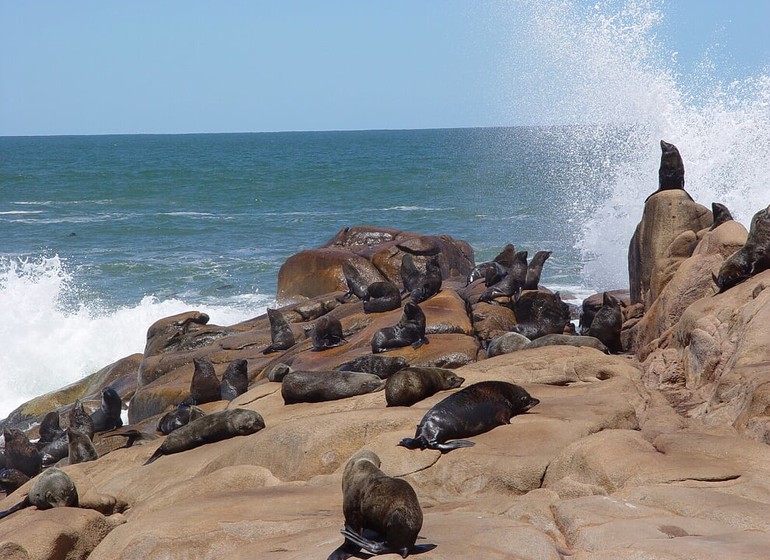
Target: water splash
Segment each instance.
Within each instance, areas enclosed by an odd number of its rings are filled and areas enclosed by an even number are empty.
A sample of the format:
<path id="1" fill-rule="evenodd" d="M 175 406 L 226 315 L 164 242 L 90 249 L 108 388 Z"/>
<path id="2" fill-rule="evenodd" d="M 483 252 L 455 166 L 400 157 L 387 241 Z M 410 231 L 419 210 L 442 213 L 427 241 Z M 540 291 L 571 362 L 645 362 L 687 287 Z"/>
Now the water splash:
<path id="1" fill-rule="evenodd" d="M 540 124 L 580 124 L 578 139 L 572 127 L 566 133 L 578 144 L 594 146 L 587 161 L 577 145 L 565 140 L 565 157 L 573 161 L 572 171 L 562 178 L 573 194 L 569 202 L 582 230 L 576 248 L 583 253 L 585 284 L 600 289 L 627 285 L 627 248 L 647 196 L 656 190 L 661 138 L 676 145 L 685 159 L 686 188 L 695 200 L 709 208 L 712 201 L 726 204 L 735 218 L 747 226 L 754 212 L 770 203 L 770 77 L 765 73 L 727 83 L 721 81 L 716 64 L 706 51 L 697 72 L 685 76 L 678 70 L 676 53 L 661 42 L 656 33 L 665 16 L 660 1 L 632 0 L 621 3 L 603 0 L 589 6 L 574 1 L 518 3 L 516 32 L 512 34 L 512 61 L 524 74 L 524 84 L 505 84 L 512 92 L 536 92 L 537 104 L 524 107 L 513 97 L 507 100 L 517 114 L 540 120 Z"/>
<path id="2" fill-rule="evenodd" d="M 80 293 L 72 276 L 58 256 L 44 257 L 34 259 L 0 258 L 0 309 L 13 310 L 12 315 L 0 322 L 0 339 L 4 342 L 0 354 L 0 419 L 4 417 L 19 405 L 30 399 L 73 382 L 121 358 L 144 350 L 146 329 L 158 319 L 193 309 L 201 309 L 211 316 L 212 323 L 230 325 L 258 315 L 264 308 L 252 312 L 230 307 L 203 307 L 189 304 L 179 299 L 158 300 L 152 297 L 144 297 L 137 306 L 103 310 L 91 304 L 85 294 Z"/>

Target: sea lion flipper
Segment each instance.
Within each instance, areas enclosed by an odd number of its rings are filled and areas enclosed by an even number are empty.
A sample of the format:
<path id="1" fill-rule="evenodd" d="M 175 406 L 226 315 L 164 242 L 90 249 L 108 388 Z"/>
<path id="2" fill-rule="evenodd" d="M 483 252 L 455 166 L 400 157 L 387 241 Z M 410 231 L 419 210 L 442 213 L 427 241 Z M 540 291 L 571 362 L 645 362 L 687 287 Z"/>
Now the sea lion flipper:
<path id="1" fill-rule="evenodd" d="M 375 541 L 367 538 L 352 531 L 346 527 L 340 532 L 345 536 L 346 540 L 361 548 L 373 554 L 383 554 L 393 552 L 401 553 L 401 550 L 397 551 L 390 547 L 383 541 Z"/>
<path id="2" fill-rule="evenodd" d="M 459 448 L 464 447 L 470 447 L 475 445 L 475 443 L 470 441 L 464 440 L 456 440 L 451 442 L 441 443 L 437 443 L 431 446 L 433 448 L 439 450 L 443 453 Z"/>
<path id="3" fill-rule="evenodd" d="M 153 454 L 143 465 L 147 465 L 153 462 L 159 458 L 164 454 L 161 449 L 162 448 L 158 448 Z"/>
<path id="4" fill-rule="evenodd" d="M 28 495 L 27 497 L 19 503 L 4 511 L 0 511 L 0 520 L 22 509 L 31 505 L 30 499 Z"/>
<path id="5" fill-rule="evenodd" d="M 424 449 L 425 447 L 424 443 L 418 438 L 404 438 L 396 445 L 405 447 L 409 449 Z"/>
<path id="6" fill-rule="evenodd" d="M 422 553 L 427 552 L 436 548 L 438 546 L 435 544 L 420 544 L 418 545 L 416 544 L 409 550 L 410 554 L 418 554 Z"/>

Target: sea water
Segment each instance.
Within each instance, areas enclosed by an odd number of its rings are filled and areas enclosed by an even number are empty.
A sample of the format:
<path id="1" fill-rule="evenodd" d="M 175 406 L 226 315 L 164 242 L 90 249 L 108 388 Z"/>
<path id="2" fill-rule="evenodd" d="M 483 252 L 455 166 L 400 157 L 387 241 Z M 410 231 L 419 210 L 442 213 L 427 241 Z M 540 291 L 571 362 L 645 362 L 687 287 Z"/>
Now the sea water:
<path id="1" fill-rule="evenodd" d="M 319 246 L 347 225 L 374 225 L 430 234 L 447 234 L 472 244 L 477 262 L 492 258 L 507 242 L 529 251 L 552 250 L 541 279 L 546 286 L 580 298 L 600 290 L 627 287 L 627 246 L 648 195 L 656 190 L 661 138 L 678 145 L 685 161 L 687 190 L 699 203 L 723 202 L 746 226 L 754 212 L 770 204 L 770 80 L 764 74 L 726 85 L 710 79 L 706 71 L 698 84 L 682 82 L 653 34 L 660 15 L 646 3 L 629 2 L 611 14 L 594 8 L 578 10 L 568 1 L 516 13 L 527 20 L 531 36 L 515 49 L 529 52 L 535 81 L 560 70 L 567 78 L 554 101 L 573 110 L 568 123 L 551 123 L 547 110 L 521 120 L 542 121 L 542 125 L 510 128 L 187 135 L 158 135 L 0 138 L 0 341 L 0 419 L 25 400 L 79 379 L 124 356 L 143 351 L 147 328 L 157 319 L 192 309 L 208 312 L 212 323 L 228 325 L 256 316 L 275 303 L 277 272 L 287 257 L 303 249 Z"/>

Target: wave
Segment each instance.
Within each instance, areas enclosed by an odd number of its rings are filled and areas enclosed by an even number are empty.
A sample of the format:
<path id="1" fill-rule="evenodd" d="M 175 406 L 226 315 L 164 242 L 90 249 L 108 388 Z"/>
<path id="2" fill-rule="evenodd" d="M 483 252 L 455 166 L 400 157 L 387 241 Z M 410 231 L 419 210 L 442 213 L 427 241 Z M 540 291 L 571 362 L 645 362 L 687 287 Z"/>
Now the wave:
<path id="1" fill-rule="evenodd" d="M 146 296 L 138 304 L 106 310 L 92 304 L 87 296 L 79 294 L 79 289 L 59 256 L 42 256 L 34 259 L 0 258 L 0 306 L 7 318 L 0 322 L 0 336 L 4 347 L 0 357 L 0 418 L 4 417 L 19 405 L 34 397 L 59 388 L 78 380 L 125 356 L 143 352 L 148 327 L 158 319 L 194 309 L 208 313 L 213 324 L 232 325 L 263 313 L 271 298 L 251 295 L 232 296 L 231 301 L 204 304 L 175 298 L 162 300 Z"/>
<path id="2" fill-rule="evenodd" d="M 429 212 L 444 211 L 451 211 L 456 209 L 451 207 L 449 208 L 423 207 L 419 206 L 395 206 L 393 207 L 384 208 L 380 210 L 372 209 L 372 211 L 425 211 Z"/>

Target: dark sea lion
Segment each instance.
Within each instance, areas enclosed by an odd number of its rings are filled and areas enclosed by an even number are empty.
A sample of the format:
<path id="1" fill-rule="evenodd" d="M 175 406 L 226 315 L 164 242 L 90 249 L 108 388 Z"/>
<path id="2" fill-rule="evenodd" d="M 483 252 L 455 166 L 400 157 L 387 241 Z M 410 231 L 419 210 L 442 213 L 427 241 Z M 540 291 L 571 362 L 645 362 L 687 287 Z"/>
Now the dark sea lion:
<path id="1" fill-rule="evenodd" d="M 0 469 L 0 489 L 7 495 L 11 494 L 28 481 L 30 480 L 30 477 L 17 469 L 7 468 Z"/>
<path id="2" fill-rule="evenodd" d="M 390 282 L 375 282 L 369 285 L 367 289 L 367 293 L 364 298 L 363 307 L 365 313 L 377 313 L 389 311 L 399 308 L 401 305 L 401 295 L 397 286 Z"/>
<path id="3" fill-rule="evenodd" d="M 18 429 L 6 427 L 3 432 L 4 436 L 5 446 L 4 451 L 6 463 L 6 467 L 18 470 L 31 478 L 35 476 L 40 472 L 42 465 L 42 457 L 36 446 L 30 442 L 26 435 Z"/>
<path id="4" fill-rule="evenodd" d="M 248 390 L 248 379 L 247 360 L 243 359 L 235 359 L 229 364 L 224 373 L 220 385 L 220 399 L 230 401 L 244 393 Z"/>
<path id="5" fill-rule="evenodd" d="M 713 202 L 712 205 L 712 210 L 713 222 L 709 230 L 709 231 L 713 230 L 720 225 L 726 222 L 734 220 L 728 208 L 724 204 Z"/>
<path id="6" fill-rule="evenodd" d="M 187 404 L 198 405 L 220 400 L 220 381 L 217 377 L 212 363 L 205 359 L 196 358 L 193 360 L 194 366 L 194 372 L 191 381 L 189 397 L 185 401 Z"/>
<path id="7" fill-rule="evenodd" d="M 202 445 L 227 439 L 237 436 L 249 435 L 257 432 L 266 426 L 261 415 L 255 411 L 240 408 L 236 408 L 212 413 L 196 419 L 170 433 L 161 445 L 145 463 L 145 465 L 150 464 L 162 456 L 177 453 L 198 447 Z"/>
<path id="8" fill-rule="evenodd" d="M 353 295 L 357 296 L 359 299 L 363 300 L 366 294 L 367 284 L 357 267 L 351 262 L 351 261 L 347 260 L 342 263 L 342 269 L 345 280 L 349 290 L 340 298 L 342 301 L 346 301 Z"/>
<path id="9" fill-rule="evenodd" d="M 132 447 L 137 442 L 139 445 L 153 441 L 160 437 L 156 434 L 144 432 L 134 429 L 127 429 L 116 433 L 107 434 L 103 437 L 123 437 L 127 438 L 123 447 L 128 448 Z"/>
<path id="10" fill-rule="evenodd" d="M 525 280 L 523 287 L 524 290 L 537 290 L 540 280 L 544 263 L 551 255 L 552 251 L 538 251 L 528 265 Z"/>
<path id="11" fill-rule="evenodd" d="M 745 245 L 725 260 L 714 280 L 718 288 L 718 294 L 723 292 L 753 276 L 770 268 L 770 206 L 757 212 L 752 219 L 748 236 Z"/>
<path id="12" fill-rule="evenodd" d="M 45 468 L 55 464 L 59 461 L 67 457 L 69 452 L 69 442 L 66 434 L 66 430 L 64 430 L 59 438 L 45 445 L 40 452 L 42 460 L 42 467 Z"/>
<path id="13" fill-rule="evenodd" d="M 157 422 L 156 430 L 166 435 L 196 419 L 205 415 L 204 411 L 196 406 L 184 403 L 180 403 L 175 409 L 163 415 Z"/>
<path id="14" fill-rule="evenodd" d="M 508 274 L 495 284 L 491 286 L 480 296 L 478 301 L 491 303 L 495 299 L 499 297 L 508 297 L 510 302 L 518 298 L 526 279 L 527 271 L 527 251 L 520 251 L 515 254 L 512 267 L 508 270 Z"/>
<path id="15" fill-rule="evenodd" d="M 473 442 L 457 439 L 477 435 L 489 431 L 498 426 L 510 423 L 511 417 L 526 412 L 540 402 L 520 386 L 501 381 L 483 381 L 469 386 L 447 397 L 435 405 L 424 415 L 417 428 L 414 438 L 405 438 L 398 445 L 413 449 L 436 449 L 444 453 L 456 448 L 474 446 Z"/>
<path id="16" fill-rule="evenodd" d="M 603 295 L 603 303 L 601 307 L 594 317 L 588 332 L 588 336 L 596 338 L 600 341 L 608 348 L 611 353 L 619 353 L 623 351 L 620 335 L 623 321 L 622 316 L 621 305 L 619 301 L 611 295 L 605 292 Z"/>
<path id="17" fill-rule="evenodd" d="M 547 334 L 560 334 L 564 332 L 565 325 L 570 321 L 570 310 L 568 305 L 562 301 L 558 292 L 552 294 L 544 291 L 527 291 L 515 302 L 514 310 L 518 323 L 510 330 L 522 334 L 531 340 L 538 338 Z"/>
<path id="18" fill-rule="evenodd" d="M 292 371 L 292 368 L 286 364 L 282 363 L 277 363 L 270 369 L 267 375 L 267 379 L 272 382 L 281 382 L 286 375 Z"/>
<path id="19" fill-rule="evenodd" d="M 64 431 L 60 426 L 60 420 L 58 411 L 52 411 L 47 413 L 42 420 L 38 430 L 39 434 L 38 444 L 45 443 L 50 443 L 63 435 Z"/>
<path id="20" fill-rule="evenodd" d="M 659 189 L 645 199 L 645 203 L 651 197 L 660 192 L 666 190 L 684 190 L 685 179 L 684 178 L 685 172 L 682 158 L 676 146 L 661 140 L 660 145 L 662 151 L 659 170 Z M 689 199 L 693 200 L 691 196 L 685 191 Z"/>
<path id="21" fill-rule="evenodd" d="M 509 332 L 491 340 L 488 345 L 486 351 L 488 359 L 489 358 L 518 351 L 527 348 L 531 341 L 525 335 L 515 332 Z"/>
<path id="22" fill-rule="evenodd" d="M 418 304 L 432 297 L 440 292 L 442 284 L 442 276 L 437 257 L 433 257 L 426 262 L 426 268 L 425 273 L 421 275 L 417 283 L 417 287 L 411 292 L 410 300 Z"/>
<path id="23" fill-rule="evenodd" d="M 78 399 L 68 414 L 69 426 L 88 436 L 89 438 L 93 439 L 94 431 L 93 420 L 89 414 L 85 410 L 81 401 Z M 63 437 L 66 441 L 66 433 L 64 433 Z"/>
<path id="24" fill-rule="evenodd" d="M 494 257 L 493 261 L 498 263 L 507 269 L 511 269 L 513 267 L 516 257 L 516 250 L 514 245 L 509 243 L 503 249 L 499 254 Z"/>
<path id="25" fill-rule="evenodd" d="M 98 459 L 98 454 L 91 439 L 86 435 L 70 427 L 66 430 L 68 441 L 68 464 L 71 465 L 91 461 Z"/>
<path id="26" fill-rule="evenodd" d="M 404 288 L 403 293 L 411 292 L 419 286 L 419 281 L 421 277 L 421 273 L 414 262 L 412 255 L 407 253 L 403 257 L 400 266 L 400 275 Z"/>
<path id="27" fill-rule="evenodd" d="M 383 389 L 386 381 L 373 374 L 345 371 L 331 370 L 329 371 L 292 371 L 283 378 L 281 389 L 281 394 L 286 404 L 293 404 L 303 402 L 325 402 L 378 391 Z"/>
<path id="28" fill-rule="evenodd" d="M 563 346 L 584 347 L 594 348 L 606 354 L 610 353 L 608 348 L 598 339 L 592 336 L 579 336 L 567 334 L 549 334 L 538 338 L 527 345 L 527 349 L 538 348 L 557 345 Z"/>
<path id="29" fill-rule="evenodd" d="M 386 327 L 379 330 L 372 336 L 371 345 L 373 354 L 411 345 L 415 349 L 429 342 L 425 336 L 426 320 L 424 313 L 416 303 L 409 301 L 404 306 L 402 315 L 398 323 L 391 327 Z"/>
<path id="30" fill-rule="evenodd" d="M 105 387 L 101 392 L 101 403 L 100 408 L 94 411 L 90 416 L 92 420 L 94 433 L 111 430 L 122 426 L 123 422 L 121 418 L 122 406 L 122 402 L 121 398 L 115 389 L 111 387 Z"/>
<path id="31" fill-rule="evenodd" d="M 453 371 L 448 369 L 435 367 L 422 367 L 412 366 L 401 370 L 393 374 L 386 380 L 385 391 L 387 406 L 409 406 L 435 394 L 440 391 L 460 387 L 465 380 Z"/>
<path id="32" fill-rule="evenodd" d="M 49 468 L 37 476 L 28 494 L 23 501 L 7 510 L 0 512 L 0 519 L 29 506 L 34 506 L 41 510 L 50 509 L 56 507 L 78 507 L 79 501 L 77 490 L 71 478 L 62 470 L 55 468 Z"/>
<path id="33" fill-rule="evenodd" d="M 336 369 L 342 371 L 354 371 L 374 374 L 383 379 L 385 379 L 394 373 L 410 365 L 405 358 L 401 357 L 384 356 L 380 354 L 367 354 L 340 365 Z"/>
<path id="34" fill-rule="evenodd" d="M 404 557 L 436 548 L 433 544 L 415 544 L 423 524 L 423 514 L 415 492 L 406 480 L 385 475 L 380 469 L 381 461 L 376 454 L 368 450 L 360 450 L 347 462 L 342 479 L 344 526 L 342 531 L 346 541 L 329 556 L 327 560 L 344 560 L 358 554 L 362 548 L 371 555 L 395 553 Z"/>
<path id="35" fill-rule="evenodd" d="M 288 323 L 282 313 L 277 309 L 267 309 L 267 313 L 270 325 L 271 340 L 272 342 L 268 347 L 263 350 L 263 354 L 286 350 L 295 345 L 296 341 L 293 333 Z"/>
<path id="36" fill-rule="evenodd" d="M 345 342 L 342 326 L 338 318 L 323 315 L 317 320 L 313 329 L 312 336 L 313 350 L 320 351 L 341 345 Z"/>
<path id="37" fill-rule="evenodd" d="M 479 279 L 485 279 L 485 284 L 488 286 L 492 285 L 501 280 L 507 273 L 507 269 L 499 263 L 494 261 L 488 261 L 476 265 L 470 272 L 467 278 L 466 286 Z"/>

